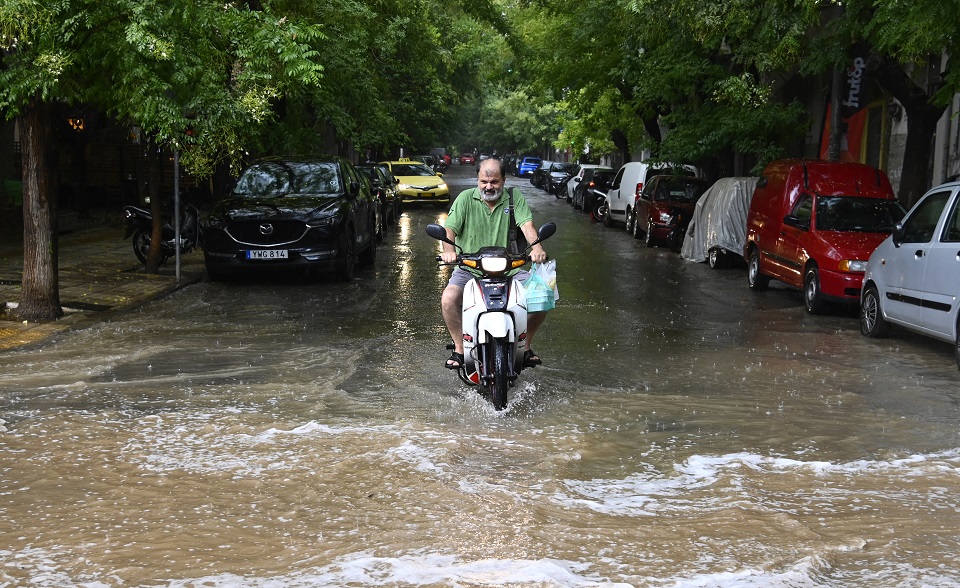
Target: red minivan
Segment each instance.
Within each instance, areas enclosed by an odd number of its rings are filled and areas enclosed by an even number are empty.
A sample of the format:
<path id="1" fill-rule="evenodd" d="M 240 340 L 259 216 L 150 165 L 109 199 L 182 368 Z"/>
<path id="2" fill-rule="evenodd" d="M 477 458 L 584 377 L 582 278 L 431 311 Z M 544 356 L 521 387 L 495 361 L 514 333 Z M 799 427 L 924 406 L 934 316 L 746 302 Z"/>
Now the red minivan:
<path id="1" fill-rule="evenodd" d="M 815 160 L 788 159 L 775 161 L 767 165 L 757 183 L 748 214 L 744 256 L 748 261 L 748 284 L 753 291 L 764 290 L 772 278 L 802 290 L 806 307 L 809 313 L 822 313 L 831 300 L 858 305 L 862 280 L 870 254 L 890 234 L 906 212 L 898 203 L 885 172 L 864 164 Z"/>

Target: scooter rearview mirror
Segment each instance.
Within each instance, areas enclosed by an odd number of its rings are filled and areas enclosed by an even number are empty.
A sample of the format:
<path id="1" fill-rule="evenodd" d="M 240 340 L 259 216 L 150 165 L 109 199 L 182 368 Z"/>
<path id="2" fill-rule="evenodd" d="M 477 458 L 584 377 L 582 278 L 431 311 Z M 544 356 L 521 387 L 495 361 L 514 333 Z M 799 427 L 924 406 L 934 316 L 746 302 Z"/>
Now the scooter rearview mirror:
<path id="1" fill-rule="evenodd" d="M 538 231 L 538 242 L 542 241 L 547 239 L 555 234 L 557 228 L 555 223 L 550 222 L 541 226 Z"/>
<path id="2" fill-rule="evenodd" d="M 433 238 L 444 242 L 451 243 L 446 235 L 446 230 L 441 225 L 432 223 L 426 226 L 426 231 L 427 235 Z"/>

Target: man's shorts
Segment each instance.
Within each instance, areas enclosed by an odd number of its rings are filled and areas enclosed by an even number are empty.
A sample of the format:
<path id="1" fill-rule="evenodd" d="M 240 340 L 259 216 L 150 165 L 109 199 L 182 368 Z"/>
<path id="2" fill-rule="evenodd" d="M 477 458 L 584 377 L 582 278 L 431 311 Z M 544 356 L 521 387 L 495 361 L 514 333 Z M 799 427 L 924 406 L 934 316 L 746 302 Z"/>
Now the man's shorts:
<path id="1" fill-rule="evenodd" d="M 457 266 L 454 270 L 449 280 L 448 285 L 456 286 L 462 290 L 469 281 L 475 277 L 472 273 Z M 521 282 L 525 282 L 528 278 L 530 274 L 528 270 L 519 270 L 513 277 Z"/>

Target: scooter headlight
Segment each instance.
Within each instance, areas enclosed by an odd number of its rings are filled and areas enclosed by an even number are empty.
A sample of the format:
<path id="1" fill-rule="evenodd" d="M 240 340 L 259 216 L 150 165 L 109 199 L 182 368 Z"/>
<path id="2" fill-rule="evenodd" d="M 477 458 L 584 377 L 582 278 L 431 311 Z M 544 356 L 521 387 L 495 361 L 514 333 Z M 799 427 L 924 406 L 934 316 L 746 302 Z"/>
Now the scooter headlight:
<path id="1" fill-rule="evenodd" d="M 503 272 L 507 269 L 508 261 L 505 257 L 486 257 L 481 259 L 481 267 L 485 272 L 492 273 L 498 273 Z"/>

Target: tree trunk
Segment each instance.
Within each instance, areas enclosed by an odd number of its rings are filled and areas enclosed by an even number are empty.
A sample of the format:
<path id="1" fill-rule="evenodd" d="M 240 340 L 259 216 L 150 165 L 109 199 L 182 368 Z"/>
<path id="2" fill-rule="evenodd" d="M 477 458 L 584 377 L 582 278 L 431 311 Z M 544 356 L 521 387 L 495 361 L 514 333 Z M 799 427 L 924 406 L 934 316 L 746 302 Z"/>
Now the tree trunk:
<path id="1" fill-rule="evenodd" d="M 909 210 L 930 187 L 930 167 L 932 155 L 932 138 L 936 133 L 937 122 L 943 113 L 943 109 L 932 107 L 929 103 L 925 103 L 919 107 L 912 108 L 904 103 L 907 121 L 907 132 L 904 156 L 898 193 L 898 200 Z"/>
<path id="2" fill-rule="evenodd" d="M 55 184 L 55 167 L 51 156 L 53 145 L 52 132 L 54 110 L 50 104 L 35 98 L 21 117 L 24 234 L 23 239 L 24 254 L 21 295 L 18 308 L 13 314 L 22 320 L 35 321 L 52 321 L 63 316 L 59 295 L 58 260 L 58 235 Z"/>
<path id="3" fill-rule="evenodd" d="M 618 150 L 620 151 L 623 162 L 630 162 L 631 157 L 629 141 L 626 134 L 621 130 L 616 128 L 611 131 L 611 139 Z"/>
<path id="4" fill-rule="evenodd" d="M 912 79 L 900 64 L 891 58 L 874 54 L 870 62 L 877 81 L 883 89 L 895 97 L 905 109 L 907 124 L 907 133 L 902 170 L 897 199 L 908 209 L 930 188 L 931 139 L 936 133 L 936 125 L 946 108 L 934 105 L 929 94 Z"/>
<path id="5" fill-rule="evenodd" d="M 162 153 L 155 141 L 149 139 L 147 143 L 146 156 L 146 169 L 148 182 L 148 190 L 152 220 L 151 242 L 145 267 L 147 273 L 158 273 L 160 265 L 163 220 L 162 215 L 162 195 L 161 191 L 162 179 Z"/>

